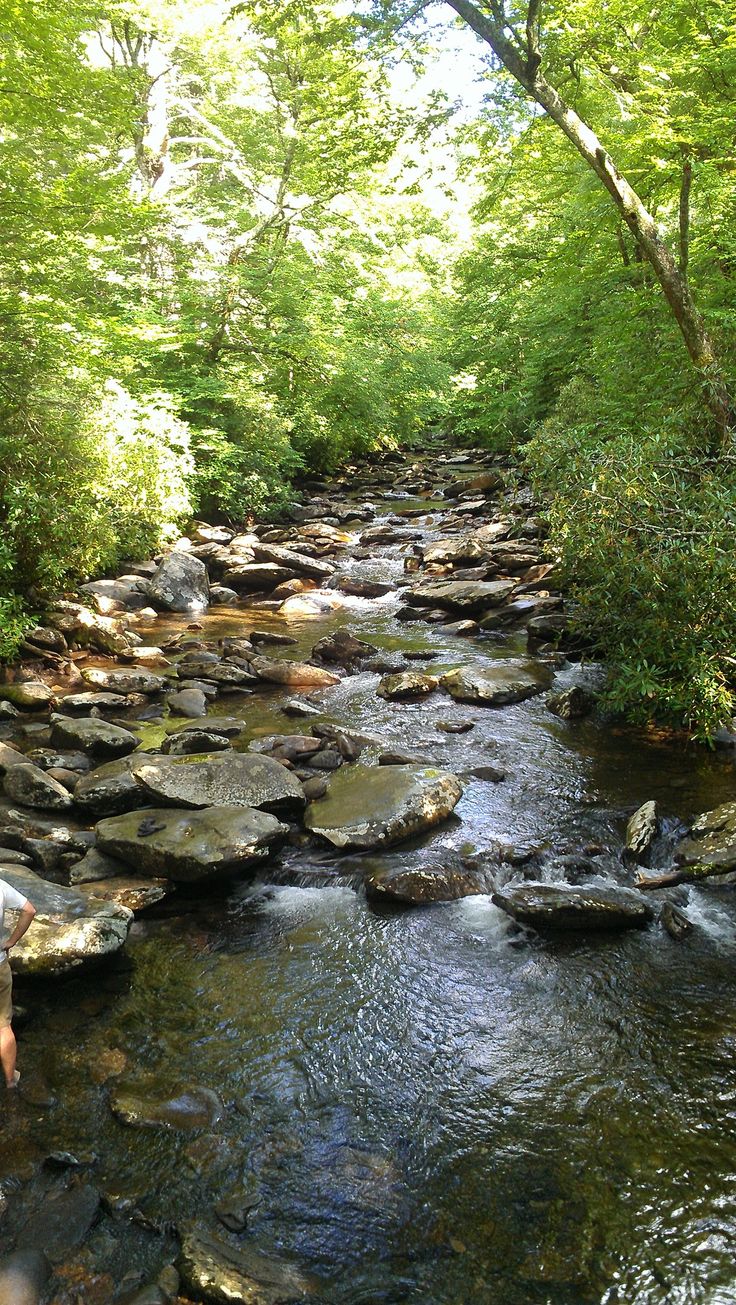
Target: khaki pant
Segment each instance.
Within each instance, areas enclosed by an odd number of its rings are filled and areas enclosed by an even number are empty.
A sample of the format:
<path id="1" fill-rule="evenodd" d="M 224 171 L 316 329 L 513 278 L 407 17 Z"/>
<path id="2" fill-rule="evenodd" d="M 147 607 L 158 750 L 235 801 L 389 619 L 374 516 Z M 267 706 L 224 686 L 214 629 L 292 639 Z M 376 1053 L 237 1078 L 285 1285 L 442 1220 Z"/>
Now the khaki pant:
<path id="1" fill-rule="evenodd" d="M 0 1028 L 10 1027 L 13 1012 L 12 1003 L 12 975 L 9 963 L 5 961 L 0 964 Z"/>

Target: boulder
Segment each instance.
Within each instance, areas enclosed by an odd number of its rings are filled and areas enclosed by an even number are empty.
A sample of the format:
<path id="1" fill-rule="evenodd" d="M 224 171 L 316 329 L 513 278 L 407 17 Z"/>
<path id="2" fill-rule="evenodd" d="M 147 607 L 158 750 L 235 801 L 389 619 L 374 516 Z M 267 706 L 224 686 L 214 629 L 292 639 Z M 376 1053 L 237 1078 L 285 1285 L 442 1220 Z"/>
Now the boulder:
<path id="1" fill-rule="evenodd" d="M 736 802 L 729 802 L 700 816 L 693 825 L 690 835 L 678 843 L 674 854 L 676 862 L 685 866 L 703 865 L 712 867 L 712 873 L 722 874 L 736 869 Z"/>
<path id="2" fill-rule="evenodd" d="M 438 678 L 413 671 L 407 671 L 396 674 L 388 674 L 382 678 L 376 690 L 377 696 L 390 701 L 418 698 L 423 697 L 435 691 L 439 684 Z"/>
<path id="3" fill-rule="evenodd" d="M 142 753 L 135 757 L 130 755 L 110 762 L 96 768 L 78 780 L 74 790 L 74 802 L 90 818 L 95 819 L 103 816 L 119 814 L 133 810 L 145 805 L 149 799 L 146 790 L 135 781 L 134 770 L 140 760 L 148 760 L 148 754 Z M 163 763 L 167 759 L 158 757 L 157 761 Z"/>
<path id="4" fill-rule="evenodd" d="M 206 609 L 209 604 L 209 583 L 207 569 L 202 561 L 186 552 L 176 549 L 163 560 L 152 577 L 145 584 L 146 593 L 156 608 L 177 612 L 195 613 Z"/>
<path id="5" fill-rule="evenodd" d="M 96 831 L 100 850 L 126 863 L 135 873 L 170 879 L 176 882 L 198 882 L 209 878 L 231 876 L 266 859 L 274 845 L 282 841 L 289 829 L 270 814 L 247 807 L 230 805 L 194 811 L 184 811 L 161 808 L 116 816 L 99 822 Z"/>
<path id="6" fill-rule="evenodd" d="M 427 546 L 423 551 L 424 564 L 451 564 L 455 566 L 467 563 L 479 562 L 485 560 L 488 555 L 488 548 L 480 540 L 473 536 L 461 537 L 462 538 L 438 540 Z"/>
<path id="7" fill-rule="evenodd" d="M 334 568 L 331 564 L 284 547 L 272 544 L 258 543 L 253 546 L 254 557 L 259 561 L 263 561 L 283 567 L 311 579 L 321 581 L 332 576 Z"/>
<path id="8" fill-rule="evenodd" d="M 305 798 L 298 780 L 276 760 L 253 753 L 229 752 L 214 755 L 150 757 L 139 762 L 133 770 L 134 778 L 145 789 L 150 802 L 189 808 L 200 808 L 224 805 L 234 807 L 257 808 L 284 817 L 300 816 L 305 807 Z"/>
<path id="9" fill-rule="evenodd" d="M 32 926 L 12 951 L 11 964 L 14 972 L 23 975 L 54 977 L 73 972 L 113 956 L 123 947 L 133 917 L 129 910 L 111 903 L 98 901 L 73 889 L 50 883 L 26 868 L 15 865 L 0 865 L 0 875 L 35 905 L 37 913 Z M 6 914 L 14 920 L 12 912 Z"/>
<path id="10" fill-rule="evenodd" d="M 270 592 L 279 585 L 294 578 L 294 570 L 273 563 L 257 562 L 230 567 L 225 573 L 224 579 L 227 585 L 237 590 Z"/>
<path id="11" fill-rule="evenodd" d="M 107 655 L 117 655 L 131 653 L 133 646 L 133 640 L 126 631 L 121 621 L 108 616 L 97 614 L 87 607 L 73 602 L 57 601 L 52 612 L 48 615 L 48 624 L 64 635 L 68 642 L 86 648 L 93 649 Z"/>
<path id="12" fill-rule="evenodd" d="M 329 635 L 319 640 L 312 649 L 312 656 L 315 660 L 339 665 L 349 670 L 362 661 L 374 655 L 378 652 L 377 648 L 357 638 L 348 630 L 344 628 L 339 628 Z"/>
<path id="13" fill-rule="evenodd" d="M 7 767 L 3 783 L 3 790 L 6 796 L 24 806 L 38 809 L 55 811 L 68 810 L 72 805 L 72 799 L 67 789 L 37 766 L 30 764 L 20 764 Z"/>
<path id="14" fill-rule="evenodd" d="M 627 824 L 625 844 L 627 853 L 636 861 L 644 861 L 647 857 L 652 844 L 659 831 L 659 820 L 655 801 L 651 800 L 644 803 L 632 816 Z"/>
<path id="15" fill-rule="evenodd" d="M 52 703 L 54 696 L 50 688 L 43 681 L 27 681 L 19 683 L 0 684 L 0 698 L 23 710 L 40 711 L 46 708 Z"/>
<path id="16" fill-rule="evenodd" d="M 26 759 L 24 755 L 15 748 L 3 742 L 0 742 L 0 774 L 4 774 L 8 767 L 23 764 Z"/>
<path id="17" fill-rule="evenodd" d="M 210 1305 L 233 1305 L 237 1302 L 247 1305 L 290 1305 L 315 1294 L 315 1284 L 304 1276 L 298 1268 L 272 1256 L 263 1256 L 248 1246 L 235 1248 L 203 1231 L 194 1229 L 186 1232 L 182 1238 L 182 1248 L 177 1264 L 186 1294 L 194 1299 L 206 1301 Z"/>
<path id="18" fill-rule="evenodd" d="M 510 596 L 515 587 L 515 582 L 507 580 L 480 581 L 440 580 L 427 580 L 405 592 L 404 597 L 407 604 L 416 607 L 438 608 L 463 615 L 478 613 L 500 605 Z"/>
<path id="19" fill-rule="evenodd" d="M 119 669 L 108 670 L 97 667 L 85 667 L 81 673 L 86 682 L 107 693 L 119 694 L 123 696 L 134 693 L 139 693 L 149 696 L 162 692 L 171 682 L 165 677 L 141 668 Z"/>
<path id="20" fill-rule="evenodd" d="M 195 688 L 184 688 L 169 695 L 167 702 L 170 712 L 193 719 L 205 716 L 207 711 L 207 699 L 202 690 Z"/>
<path id="21" fill-rule="evenodd" d="M 541 931 L 602 931 L 645 926 L 653 919 L 653 910 L 644 897 L 636 891 L 616 886 L 572 886 L 567 884 L 527 883 L 521 886 L 509 887 L 492 893 L 493 903 L 521 923 Z"/>
<path id="22" fill-rule="evenodd" d="M 316 808 L 309 807 L 305 820 L 308 829 L 339 849 L 370 849 L 394 844 L 430 828 L 448 818 L 462 795 L 462 785 L 456 775 L 440 770 L 409 765 L 397 767 L 355 767 L 341 770 L 331 779 L 327 795 Z"/>
<path id="23" fill-rule="evenodd" d="M 500 706 L 521 702 L 544 691 L 552 682 L 552 673 L 549 668 L 537 662 L 518 659 L 498 660 L 487 666 L 468 665 L 451 671 L 441 677 L 440 684 L 457 701 L 489 706 Z"/>
<path id="24" fill-rule="evenodd" d="M 139 738 L 129 730 L 96 718 L 75 718 L 53 715 L 51 719 L 51 741 L 54 746 L 77 748 L 89 754 L 96 760 L 102 761 L 127 755 L 135 750 L 139 744 Z"/>
<path id="25" fill-rule="evenodd" d="M 251 670 L 262 680 L 291 687 L 324 687 L 339 683 L 339 677 L 331 672 L 311 664 L 283 659 L 279 660 L 257 656 L 250 661 Z"/>
<path id="26" fill-rule="evenodd" d="M 370 897 L 410 905 L 420 905 L 457 900 L 469 896 L 488 893 L 488 884 L 480 879 L 478 874 L 466 869 L 434 865 L 414 868 L 384 867 L 371 872 L 365 879 L 366 892 Z"/>

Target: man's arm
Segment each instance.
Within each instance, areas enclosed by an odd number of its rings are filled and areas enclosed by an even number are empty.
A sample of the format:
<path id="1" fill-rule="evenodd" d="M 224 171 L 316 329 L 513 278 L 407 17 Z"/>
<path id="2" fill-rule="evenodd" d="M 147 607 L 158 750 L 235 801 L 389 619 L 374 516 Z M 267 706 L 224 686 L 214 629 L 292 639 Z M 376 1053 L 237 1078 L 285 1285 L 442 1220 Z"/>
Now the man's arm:
<path id="1" fill-rule="evenodd" d="M 25 905 L 20 909 L 18 919 L 15 927 L 4 945 L 4 949 L 7 953 L 11 948 L 17 944 L 27 931 L 37 913 L 36 909 L 30 901 L 26 901 Z"/>

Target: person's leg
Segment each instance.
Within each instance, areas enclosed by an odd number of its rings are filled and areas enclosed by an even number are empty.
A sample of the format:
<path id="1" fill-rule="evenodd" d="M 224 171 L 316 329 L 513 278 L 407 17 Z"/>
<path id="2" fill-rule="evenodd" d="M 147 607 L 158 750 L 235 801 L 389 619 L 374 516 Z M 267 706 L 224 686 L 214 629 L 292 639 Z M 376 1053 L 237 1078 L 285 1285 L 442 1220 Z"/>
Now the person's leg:
<path id="1" fill-rule="evenodd" d="M 19 1079 L 19 1075 L 16 1069 L 16 1057 L 17 1051 L 15 1037 L 11 1026 L 0 1027 L 0 1060 L 7 1088 L 12 1088 L 16 1087 Z"/>

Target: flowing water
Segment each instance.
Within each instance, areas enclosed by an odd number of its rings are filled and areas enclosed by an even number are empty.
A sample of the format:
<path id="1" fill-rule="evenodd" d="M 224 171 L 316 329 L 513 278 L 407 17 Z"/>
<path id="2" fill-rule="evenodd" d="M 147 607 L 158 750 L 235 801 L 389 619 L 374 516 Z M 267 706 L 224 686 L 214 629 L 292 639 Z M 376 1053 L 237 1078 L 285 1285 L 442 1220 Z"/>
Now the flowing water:
<path id="1" fill-rule="evenodd" d="M 124 1233 L 109 1219 L 88 1251 L 86 1284 L 60 1292 L 59 1301 L 105 1301 L 131 1261 L 154 1265 L 168 1226 L 190 1218 L 212 1219 L 211 1208 L 229 1192 L 244 1193 L 254 1204 L 243 1241 L 294 1261 L 321 1282 L 317 1299 L 337 1305 L 420 1302 L 424 1305 L 727 1305 L 736 1300 L 736 911 L 729 887 L 677 890 L 696 927 L 685 943 L 675 944 L 659 926 L 622 935 L 541 941 L 520 933 L 485 895 L 403 912 L 369 904 L 359 880 L 378 857 L 342 856 L 297 842 L 252 881 L 171 903 L 133 926 L 126 961 L 107 973 L 21 994 L 30 1016 L 20 1036 L 24 1069 L 49 1083 L 56 1105 L 17 1102 L 4 1120 L 2 1173 L 24 1177 L 50 1150 L 96 1151 L 95 1183 L 122 1207 L 128 1196 L 139 1213 Z M 430 836 L 380 855 L 381 864 L 430 864 L 486 853 L 500 842 L 537 856 L 548 879 L 587 846 L 602 878 L 627 882 L 620 854 L 627 815 L 646 798 L 657 798 L 670 831 L 735 793 L 732 758 L 598 722 L 560 722 L 539 699 L 498 710 L 476 710 L 436 694 L 418 704 L 391 704 L 374 697 L 378 676 L 363 672 L 311 696 L 325 719 L 372 739 L 362 760 L 391 745 L 405 748 L 460 773 L 485 762 L 507 772 L 501 784 L 470 780 L 454 817 Z M 432 671 L 521 650 L 518 640 L 461 640 L 434 625 L 397 623 L 393 596 L 370 601 L 349 599 L 338 612 L 288 625 L 301 653 L 332 627 L 344 625 L 384 650 L 427 651 Z M 125 1055 L 125 1079 L 157 1090 L 192 1081 L 218 1090 L 228 1108 L 222 1123 L 198 1136 L 126 1129 L 112 1117 L 100 1068 L 113 1052 Z M 230 697 L 213 710 L 245 715 L 250 737 L 295 729 L 278 707 L 288 690 Z M 271 611 L 235 612 L 205 617 L 204 637 L 283 625 Z M 395 544 L 377 550 L 373 576 L 398 578 L 405 548 Z M 437 722 L 472 718 L 477 722 L 467 735 L 441 733 Z M 186 623 L 159 621 L 146 636 L 153 643 Z M 426 534 L 442 519 L 431 512 L 409 523 Z M 389 512 L 422 504 L 391 499 Z M 94 1277 L 95 1254 L 108 1273 Z M 580 670 L 562 667 L 561 684 Z"/>

